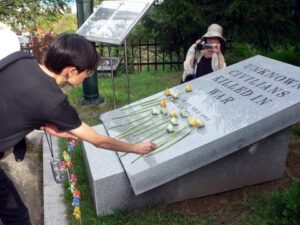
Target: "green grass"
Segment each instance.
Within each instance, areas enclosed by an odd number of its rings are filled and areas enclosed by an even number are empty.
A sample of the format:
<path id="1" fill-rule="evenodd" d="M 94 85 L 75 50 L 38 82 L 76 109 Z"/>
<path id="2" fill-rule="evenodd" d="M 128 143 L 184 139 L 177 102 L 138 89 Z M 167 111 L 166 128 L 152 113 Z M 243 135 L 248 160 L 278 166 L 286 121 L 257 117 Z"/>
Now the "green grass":
<path id="1" fill-rule="evenodd" d="M 130 98 L 131 102 L 133 102 L 149 96 L 162 91 L 166 89 L 180 84 L 180 82 L 182 71 L 168 71 L 163 73 L 158 71 L 153 71 L 153 70 L 149 72 L 144 71 L 134 74 L 129 74 Z M 98 117 L 102 113 L 114 109 L 113 101 L 112 84 L 112 78 L 108 76 L 98 76 L 98 86 L 100 95 L 105 99 L 105 103 L 100 105 L 94 105 L 84 106 L 80 105 L 80 100 L 82 97 L 82 87 L 73 90 L 68 93 L 68 98 L 71 103 L 76 109 L 79 113 L 82 120 L 90 125 L 94 125 L 99 123 Z M 116 108 L 118 108 L 127 104 L 128 104 L 128 93 L 127 76 L 123 74 L 115 76 L 115 96 Z"/>
<path id="2" fill-rule="evenodd" d="M 295 180 L 292 184 L 292 186 L 286 190 L 285 189 L 281 189 L 264 195 L 260 194 L 258 195 L 252 205 L 253 207 L 253 211 L 252 213 L 257 216 L 251 218 L 249 222 L 252 225 L 300 225 L 300 180 Z"/>

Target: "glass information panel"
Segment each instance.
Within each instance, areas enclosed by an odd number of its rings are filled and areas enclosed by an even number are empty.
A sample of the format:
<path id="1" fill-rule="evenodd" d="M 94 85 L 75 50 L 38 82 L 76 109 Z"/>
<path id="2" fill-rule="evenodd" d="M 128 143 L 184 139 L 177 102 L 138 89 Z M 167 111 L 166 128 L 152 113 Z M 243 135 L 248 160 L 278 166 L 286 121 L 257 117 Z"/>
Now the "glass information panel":
<path id="1" fill-rule="evenodd" d="M 126 1 L 103 1 L 99 6 L 94 12 L 85 22 L 79 29 L 77 33 L 84 36 L 89 40 L 95 42 L 100 42 L 104 43 L 120 45 L 123 43 L 130 32 L 139 21 L 149 8 L 153 4 L 154 0 L 128 0 Z"/>

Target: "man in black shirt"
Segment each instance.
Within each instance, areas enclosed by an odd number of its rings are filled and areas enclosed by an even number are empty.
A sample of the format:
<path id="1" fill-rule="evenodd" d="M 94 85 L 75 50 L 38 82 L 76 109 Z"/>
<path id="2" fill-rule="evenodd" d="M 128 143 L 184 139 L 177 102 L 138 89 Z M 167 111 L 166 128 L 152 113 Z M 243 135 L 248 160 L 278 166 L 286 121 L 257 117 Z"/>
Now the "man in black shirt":
<path id="1" fill-rule="evenodd" d="M 97 67 L 98 61 L 97 53 L 94 46 L 83 37 L 76 34 L 64 34 L 57 37 L 49 46 L 45 54 L 44 61 L 44 65 L 40 65 L 30 54 L 18 51 L 11 54 L 4 58 L 0 62 L 0 147 L 0 152 L 6 151 L 17 144 L 21 140 L 29 133 L 35 129 L 44 129 L 49 133 L 61 137 L 75 137 L 89 142 L 97 147 L 124 152 L 130 152 L 140 154 L 146 154 L 152 151 L 156 148 L 155 144 L 149 142 L 138 144 L 132 144 L 98 134 L 95 130 L 80 120 L 76 111 L 71 107 L 59 86 L 67 83 L 74 87 L 80 85 L 91 73 Z M 0 167 L 0 218 L 5 225 L 31 225 L 27 208 L 23 203 L 13 184 Z"/>

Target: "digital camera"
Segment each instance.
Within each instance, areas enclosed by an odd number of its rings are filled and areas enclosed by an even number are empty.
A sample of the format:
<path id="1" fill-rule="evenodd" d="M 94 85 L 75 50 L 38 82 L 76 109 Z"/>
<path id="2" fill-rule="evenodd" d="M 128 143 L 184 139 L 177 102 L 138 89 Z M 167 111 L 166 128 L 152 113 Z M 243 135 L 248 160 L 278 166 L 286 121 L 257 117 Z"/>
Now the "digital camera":
<path id="1" fill-rule="evenodd" d="M 198 43 L 195 48 L 197 48 L 195 49 L 200 51 L 204 49 L 211 49 L 214 47 L 210 44 L 204 43 Z"/>

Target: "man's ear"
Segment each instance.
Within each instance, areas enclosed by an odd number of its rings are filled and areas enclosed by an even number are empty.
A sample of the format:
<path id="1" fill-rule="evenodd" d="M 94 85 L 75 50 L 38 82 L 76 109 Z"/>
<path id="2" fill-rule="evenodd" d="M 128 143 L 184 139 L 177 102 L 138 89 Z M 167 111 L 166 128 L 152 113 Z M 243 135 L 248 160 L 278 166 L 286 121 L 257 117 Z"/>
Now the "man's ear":
<path id="1" fill-rule="evenodd" d="M 67 78 L 71 77 L 75 75 L 77 75 L 78 71 L 77 71 L 76 67 L 67 67 L 65 68 L 66 78 Z"/>

